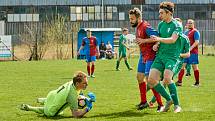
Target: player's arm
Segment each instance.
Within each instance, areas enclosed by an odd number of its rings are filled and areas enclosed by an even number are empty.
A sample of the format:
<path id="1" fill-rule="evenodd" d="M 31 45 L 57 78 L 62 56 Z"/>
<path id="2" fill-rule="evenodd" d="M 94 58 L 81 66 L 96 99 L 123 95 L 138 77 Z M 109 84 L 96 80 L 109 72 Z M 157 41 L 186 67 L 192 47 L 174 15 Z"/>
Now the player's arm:
<path id="1" fill-rule="evenodd" d="M 190 57 L 190 52 L 185 52 L 187 53 L 181 53 L 180 56 L 182 58 L 186 58 Z"/>
<path id="2" fill-rule="evenodd" d="M 152 35 L 154 36 L 151 36 L 154 40 L 155 41 L 164 43 L 169 44 L 175 43 L 179 36 L 177 35 L 179 34 L 174 34 L 176 33 L 172 34 L 172 36 L 168 38 L 163 38 L 159 37 Z"/>
<path id="3" fill-rule="evenodd" d="M 71 110 L 72 112 L 72 116 L 75 118 L 80 118 L 84 116 L 88 111 L 89 113 L 89 109 L 87 108 L 83 109 L 85 110 L 81 110 L 75 109 L 76 110 Z"/>
<path id="4" fill-rule="evenodd" d="M 127 46 L 125 42 L 126 42 L 126 39 L 127 38 L 123 38 L 124 41 L 125 40 L 124 42 L 123 40 L 122 44 L 124 46 L 129 50 L 129 47 Z"/>
<path id="5" fill-rule="evenodd" d="M 186 40 L 184 44 L 183 51 L 184 52 L 180 54 L 181 59 L 182 58 L 186 58 L 190 57 L 190 45 L 189 38 L 185 35 L 183 33 L 182 38 L 184 36 Z"/>
<path id="6" fill-rule="evenodd" d="M 80 55 L 80 51 L 84 48 L 85 42 L 83 39 L 82 44 L 78 51 L 77 55 Z"/>
<path id="7" fill-rule="evenodd" d="M 176 28 L 173 32 L 172 36 L 167 38 L 163 38 L 152 35 L 152 39 L 153 37 L 156 41 L 161 42 L 166 44 L 170 44 L 175 43 L 179 36 L 179 34 L 183 33 L 182 32 L 182 28 L 180 26 L 176 25 Z"/>
<path id="8" fill-rule="evenodd" d="M 190 50 L 191 50 L 197 46 L 198 46 L 200 37 L 200 34 L 197 30 L 194 34 L 194 39 L 195 41 L 190 48 Z"/>
<path id="9" fill-rule="evenodd" d="M 136 43 L 139 45 L 145 43 L 153 43 L 158 42 L 152 38 L 150 37 L 153 36 L 158 36 L 159 35 L 157 31 L 151 27 L 149 26 L 147 26 L 146 31 L 147 36 L 151 38 L 141 39 L 143 38 L 138 38 L 136 39 Z"/>

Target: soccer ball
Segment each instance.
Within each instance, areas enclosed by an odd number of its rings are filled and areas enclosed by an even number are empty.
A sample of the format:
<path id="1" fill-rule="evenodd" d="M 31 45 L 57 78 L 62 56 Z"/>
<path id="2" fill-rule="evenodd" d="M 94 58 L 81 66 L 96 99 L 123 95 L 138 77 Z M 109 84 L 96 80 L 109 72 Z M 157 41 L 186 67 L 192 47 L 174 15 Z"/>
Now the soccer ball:
<path id="1" fill-rule="evenodd" d="M 85 108 L 86 106 L 86 99 L 84 98 L 79 98 L 78 101 L 78 108 L 81 109 Z"/>

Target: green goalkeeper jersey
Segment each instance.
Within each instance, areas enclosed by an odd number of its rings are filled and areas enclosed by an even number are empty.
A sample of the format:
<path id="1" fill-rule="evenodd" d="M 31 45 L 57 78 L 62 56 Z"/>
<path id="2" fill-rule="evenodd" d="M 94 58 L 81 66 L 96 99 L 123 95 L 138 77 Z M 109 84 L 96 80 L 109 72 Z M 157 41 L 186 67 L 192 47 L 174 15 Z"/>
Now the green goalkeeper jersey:
<path id="1" fill-rule="evenodd" d="M 54 116 L 56 115 L 65 109 L 65 108 L 70 107 L 71 111 L 72 110 L 78 109 L 78 92 L 77 92 L 75 87 L 73 83 L 72 82 L 68 82 L 61 86 L 57 89 L 49 92 L 47 96 L 47 99 L 44 105 L 44 112 L 46 116 Z"/>
<path id="2" fill-rule="evenodd" d="M 159 46 L 159 50 L 158 51 L 157 56 L 161 56 L 159 57 L 163 58 L 161 57 L 168 58 L 166 57 L 174 59 L 179 58 L 179 56 L 181 52 L 181 42 L 179 36 L 175 43 L 169 44 L 163 43 L 161 42 Z M 177 34 L 178 36 L 183 33 L 182 32 L 183 27 L 182 26 L 177 20 L 173 19 L 171 22 L 167 23 L 163 21 L 160 22 L 158 26 L 159 36 L 163 38 L 168 38 L 172 36 L 172 34 Z"/>

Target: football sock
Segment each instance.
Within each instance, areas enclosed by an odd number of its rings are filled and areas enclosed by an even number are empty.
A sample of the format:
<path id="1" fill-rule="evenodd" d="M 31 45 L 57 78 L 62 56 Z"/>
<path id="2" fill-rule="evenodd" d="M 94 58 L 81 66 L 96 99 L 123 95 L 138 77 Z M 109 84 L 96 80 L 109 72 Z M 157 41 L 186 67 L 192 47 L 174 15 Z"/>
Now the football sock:
<path id="1" fill-rule="evenodd" d="M 36 112 L 36 113 L 43 114 L 44 112 L 44 107 L 38 107 L 28 106 L 30 112 L 31 111 Z"/>
<path id="2" fill-rule="evenodd" d="M 199 84 L 199 70 L 195 70 L 194 73 L 195 79 L 197 84 L 198 82 Z"/>
<path id="3" fill-rule="evenodd" d="M 120 62 L 121 61 L 117 61 L 116 68 L 117 70 L 119 68 Z"/>
<path id="4" fill-rule="evenodd" d="M 172 83 L 168 85 L 168 86 L 170 93 L 171 97 L 172 97 L 174 105 L 179 105 L 179 101 L 177 93 L 177 89 L 175 83 Z"/>
<path id="5" fill-rule="evenodd" d="M 170 101 L 171 99 L 171 97 L 167 92 L 163 86 L 159 83 L 155 86 L 154 87 L 155 91 L 157 91 L 160 95 L 166 99 L 166 101 Z"/>
<path id="6" fill-rule="evenodd" d="M 139 83 L 139 88 L 140 92 L 141 102 L 143 103 L 147 102 L 146 97 L 146 82 L 141 82 L 143 83 Z"/>
<path id="7" fill-rule="evenodd" d="M 150 101 L 150 102 L 155 103 L 156 101 L 156 97 L 154 96 L 153 95 Z"/>
<path id="8" fill-rule="evenodd" d="M 87 66 L 87 70 L 89 76 L 90 74 L 90 66 Z"/>
<path id="9" fill-rule="evenodd" d="M 152 91 L 154 95 L 156 98 L 156 100 L 159 106 L 163 106 L 162 100 L 160 94 L 157 92 L 152 88 Z"/>
<path id="10" fill-rule="evenodd" d="M 95 66 L 96 65 L 92 65 L 91 68 L 91 75 L 93 75 L 94 74 Z"/>
<path id="11" fill-rule="evenodd" d="M 148 84 L 147 82 L 147 86 L 146 90 L 147 92 L 151 89 L 149 85 Z"/>
<path id="12" fill-rule="evenodd" d="M 181 69 L 178 75 L 178 82 L 182 83 L 182 79 L 184 74 L 184 69 Z"/>
<path id="13" fill-rule="evenodd" d="M 127 60 L 125 60 L 125 63 L 128 69 L 130 69 L 130 66 Z"/>

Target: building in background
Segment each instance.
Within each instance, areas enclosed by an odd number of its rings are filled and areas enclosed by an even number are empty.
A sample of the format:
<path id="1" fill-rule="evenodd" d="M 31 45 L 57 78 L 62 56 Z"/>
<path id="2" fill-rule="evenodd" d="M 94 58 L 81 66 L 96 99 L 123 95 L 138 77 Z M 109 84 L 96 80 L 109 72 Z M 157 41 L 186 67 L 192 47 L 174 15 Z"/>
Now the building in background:
<path id="1" fill-rule="evenodd" d="M 143 11 L 143 17 L 150 22 L 152 26 L 156 28 L 159 21 L 158 14 L 158 4 L 164 0 L 0 0 L 0 21 L 5 21 L 4 24 L 0 24 L 0 28 L 5 28 L 4 33 L 7 35 L 16 35 L 22 32 L 25 24 L 36 23 L 43 29 L 43 22 L 51 20 L 56 16 L 60 15 L 66 17 L 66 21 L 70 23 L 75 22 L 79 22 L 81 28 L 117 28 L 126 27 L 133 31 L 129 23 L 128 12 L 131 8 L 138 7 Z M 205 43 L 210 44 L 214 44 L 215 37 L 213 33 L 215 32 L 215 0 L 169 0 L 176 4 L 175 17 L 181 17 L 184 23 L 188 18 L 193 18 L 196 22 L 196 26 L 201 33 L 202 39 Z"/>

